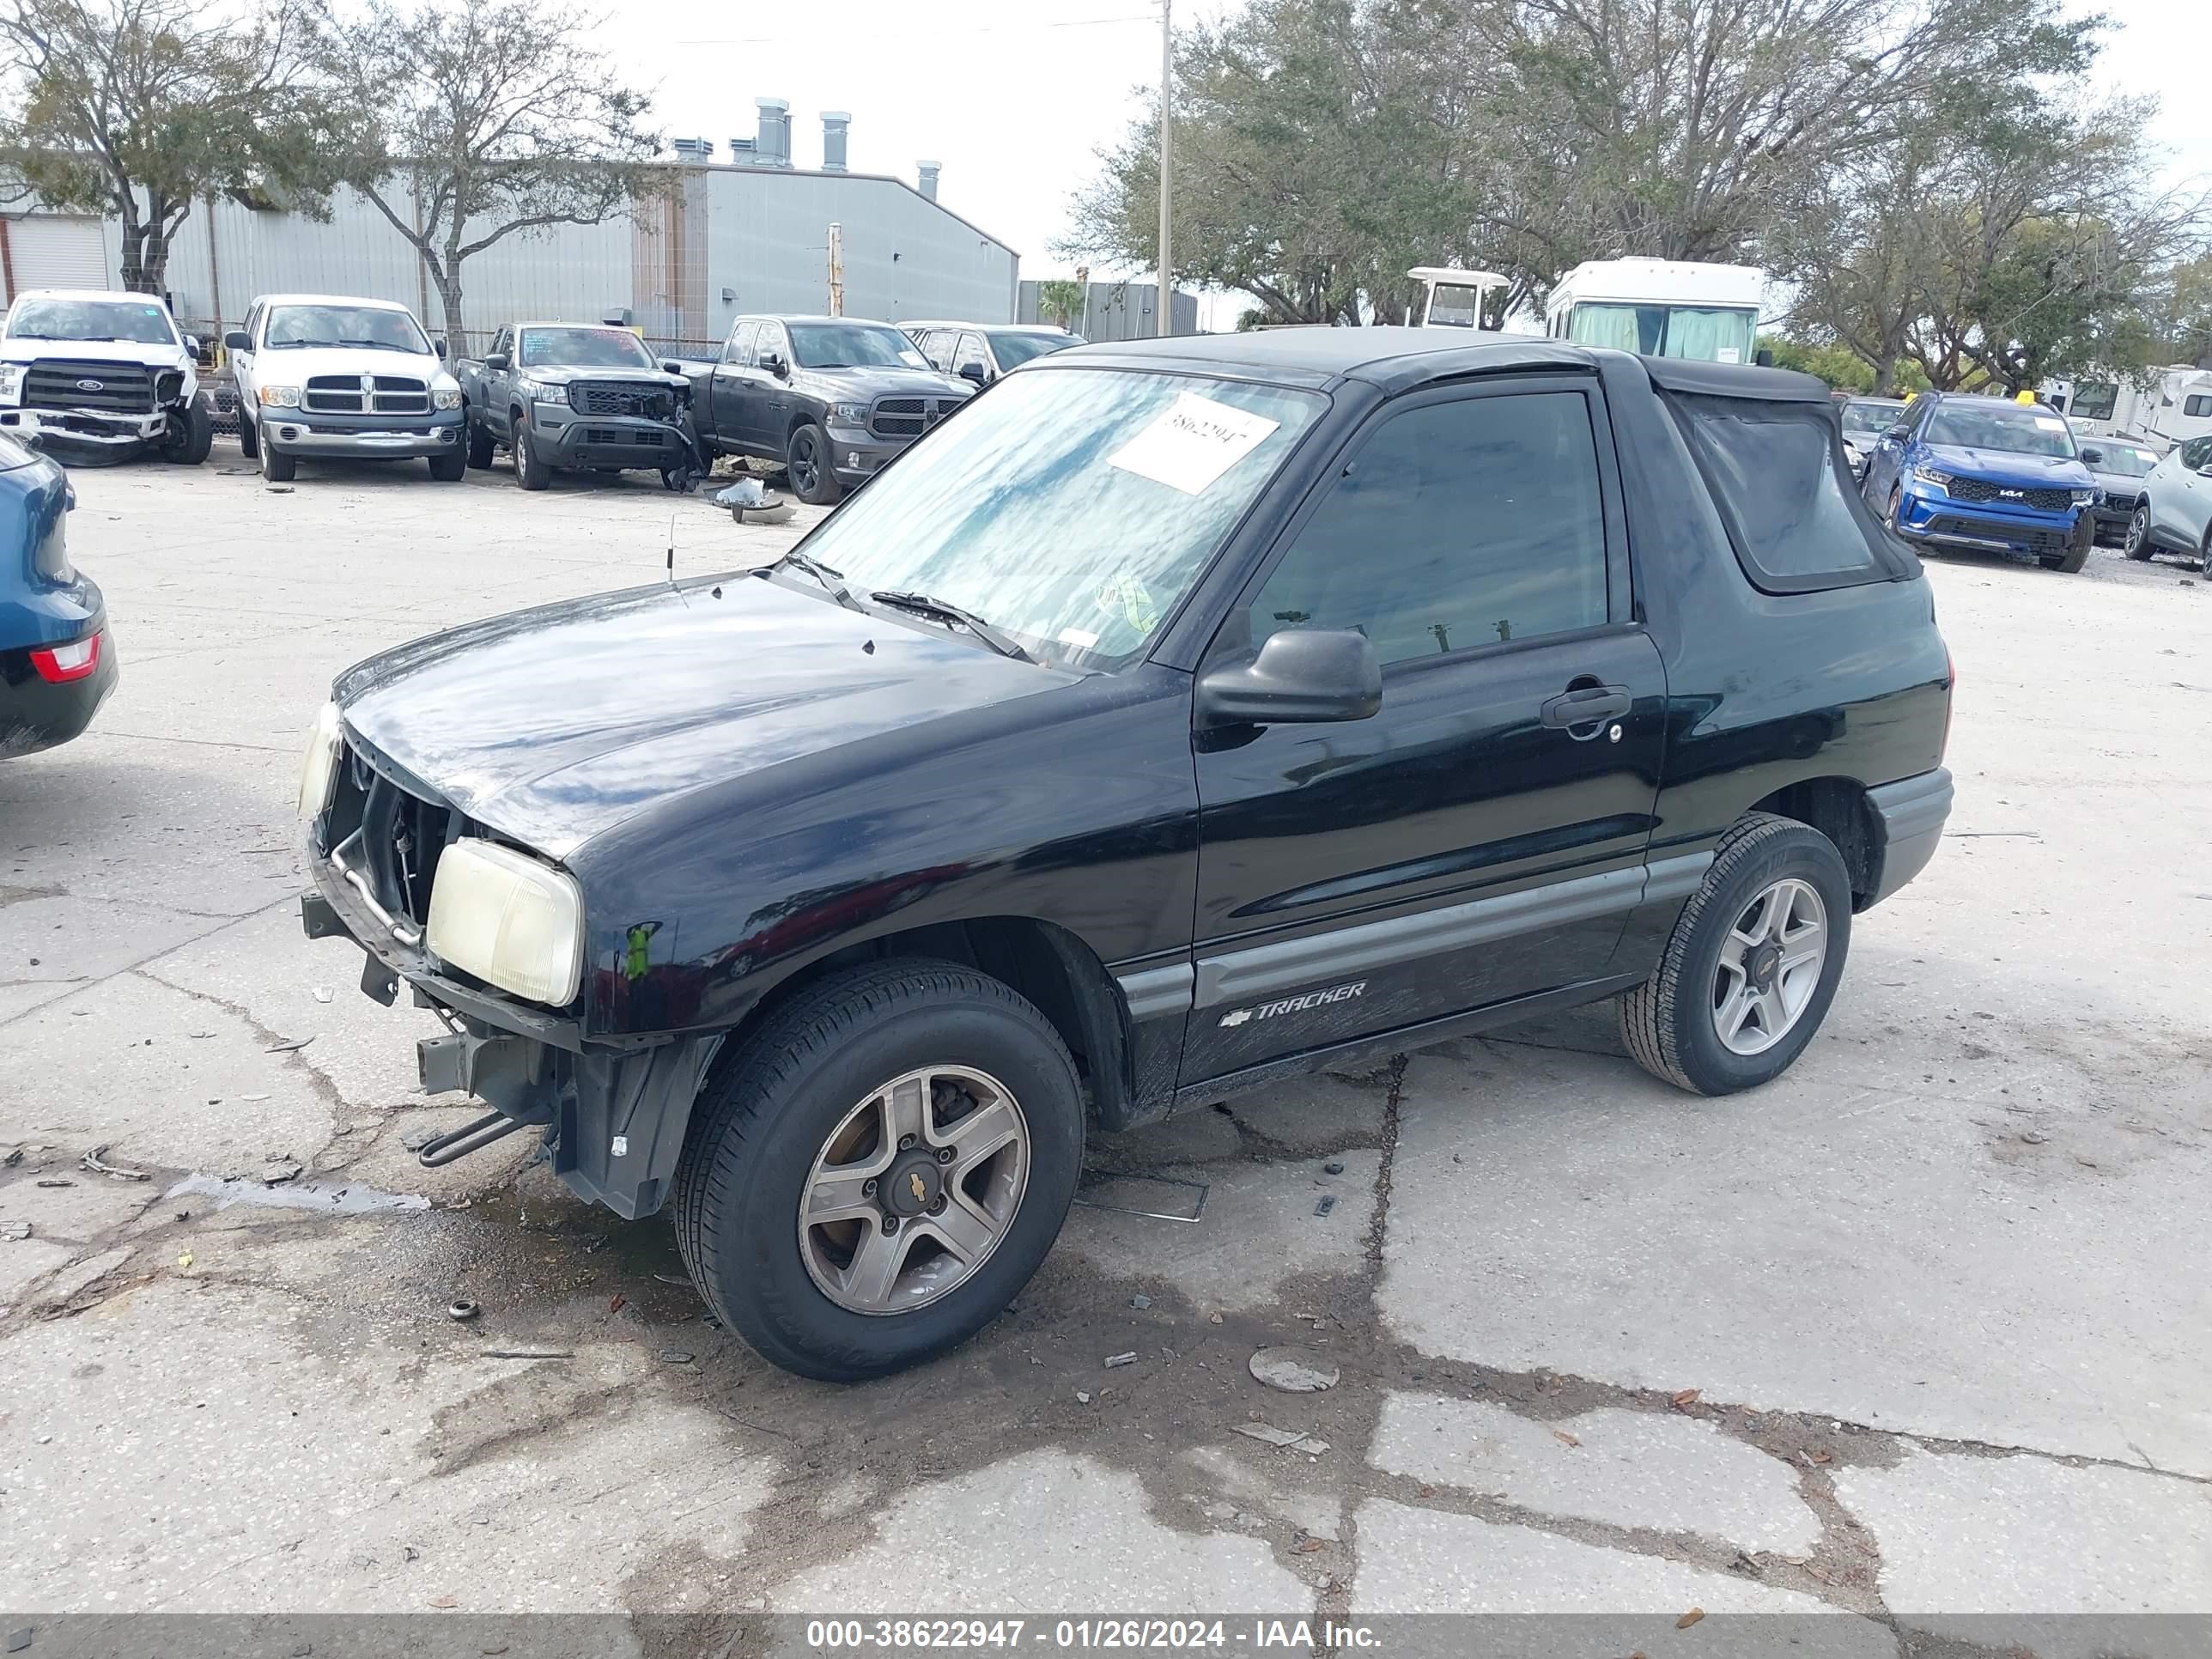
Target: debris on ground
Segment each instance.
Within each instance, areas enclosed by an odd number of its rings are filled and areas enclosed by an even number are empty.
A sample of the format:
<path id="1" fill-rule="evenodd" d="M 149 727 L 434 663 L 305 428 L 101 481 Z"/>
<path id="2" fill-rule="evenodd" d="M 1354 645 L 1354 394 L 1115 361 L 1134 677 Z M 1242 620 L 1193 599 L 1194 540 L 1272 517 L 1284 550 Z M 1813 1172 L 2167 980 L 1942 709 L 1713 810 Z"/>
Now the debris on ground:
<path id="1" fill-rule="evenodd" d="M 1263 1347 L 1252 1353 L 1247 1365 L 1252 1376 L 1266 1386 L 1288 1394 L 1317 1393 L 1335 1387 L 1340 1377 L 1339 1368 L 1312 1351 L 1292 1346 Z"/>
<path id="2" fill-rule="evenodd" d="M 573 1351 L 523 1351 L 485 1350 L 481 1357 L 495 1359 L 529 1360 L 567 1359 L 574 1357 Z"/>
<path id="3" fill-rule="evenodd" d="M 687 1364 L 693 1362 L 695 1356 L 690 1352 L 673 1349 L 660 1350 L 657 1357 L 660 1362 L 673 1364 Z"/>
<path id="4" fill-rule="evenodd" d="M 325 1005 L 332 1001 L 333 994 L 329 987 L 317 986 L 311 988 L 311 994 L 316 1002 Z"/>
<path id="5" fill-rule="evenodd" d="M 276 1186 L 296 1180 L 303 1171 L 304 1166 L 299 1159 L 285 1156 L 269 1158 L 259 1173 L 258 1178 L 264 1186 Z"/>
<path id="6" fill-rule="evenodd" d="M 1083 1404 L 1090 1404 L 1092 1397 L 1089 1391 L 1077 1390 L 1075 1395 L 1077 1401 Z"/>
<path id="7" fill-rule="evenodd" d="M 449 1304 L 447 1310 L 449 1319 L 458 1322 L 465 1322 L 475 1319 L 480 1312 L 479 1304 L 472 1300 L 463 1298 L 455 1300 Z"/>
<path id="8" fill-rule="evenodd" d="M 1689 1388 L 1679 1391 L 1672 1395 L 1672 1404 L 1678 1407 L 1686 1407 L 1698 1401 L 1701 1391 L 1696 1388 Z"/>
<path id="9" fill-rule="evenodd" d="M 55 1188 L 73 1187 L 75 1183 L 71 1181 L 65 1179 L 39 1179 L 34 1184 L 40 1188 Z"/>
<path id="10" fill-rule="evenodd" d="M 1336 1203 L 1336 1195 L 1333 1194 L 1322 1195 L 1315 1206 L 1314 1214 L 1317 1217 L 1325 1217 L 1332 1212 Z"/>
<path id="11" fill-rule="evenodd" d="M 12 1221 L 0 1224 L 0 1241 L 18 1242 L 29 1238 L 32 1232 L 32 1224 L 26 1221 Z"/>
<path id="12" fill-rule="evenodd" d="M 1103 1361 L 1104 1368 L 1112 1369 L 1134 1364 L 1138 1357 L 1134 1350 L 1109 1356 Z"/>
<path id="13" fill-rule="evenodd" d="M 102 1143 L 86 1152 L 81 1159 L 81 1167 L 88 1171 L 130 1181 L 145 1181 L 150 1178 L 149 1172 L 143 1170 L 111 1164 L 105 1161 L 105 1155 L 109 1149 L 109 1143 Z"/>
<path id="14" fill-rule="evenodd" d="M 1325 1173 L 1333 1176 L 1342 1175 L 1346 1166 L 1341 1160 L 1333 1159 L 1326 1162 L 1323 1167 Z"/>
<path id="15" fill-rule="evenodd" d="M 180 1254 L 177 1259 L 177 1267 L 181 1271 L 189 1271 L 193 1264 L 194 1257 L 192 1253 L 188 1250 Z"/>
<path id="16" fill-rule="evenodd" d="M 1677 1621 L 1677 1629 L 1686 1629 L 1702 1620 L 1705 1615 L 1701 1608 L 1693 1607 L 1683 1614 Z"/>
<path id="17" fill-rule="evenodd" d="M 1140 1310 L 1148 1310 L 1152 1304 L 1152 1299 L 1147 1296 L 1140 1294 L 1133 1297 L 1131 1304 L 1133 1308 Z"/>
<path id="18" fill-rule="evenodd" d="M 418 1151 L 432 1140 L 438 1138 L 438 1131 L 428 1127 L 410 1131 L 401 1140 L 402 1149 L 412 1152 Z"/>
<path id="19" fill-rule="evenodd" d="M 1215 1311 L 1208 1315 L 1209 1322 L 1217 1325 L 1222 1324 L 1224 1321 L 1224 1315 L 1218 1311 Z"/>
<path id="20" fill-rule="evenodd" d="M 278 1054 L 298 1051 L 313 1042 L 315 1038 L 313 1034 L 305 1037 L 285 1041 L 264 1050 L 267 1054 Z"/>
<path id="21" fill-rule="evenodd" d="M 24 1155 L 22 1148 L 19 1146 L 10 1150 L 3 1158 L 0 1158 L 0 1167 L 13 1167 L 21 1162 Z"/>
<path id="22" fill-rule="evenodd" d="M 1556 1429 L 1551 1431 L 1554 1437 L 1565 1446 L 1571 1447 L 1578 1447 L 1580 1443 L 1578 1437 L 1569 1431 Z"/>
<path id="23" fill-rule="evenodd" d="M 1313 1455 L 1318 1455 L 1328 1450 L 1328 1443 L 1306 1433 L 1279 1428 L 1259 1419 L 1233 1425 L 1234 1431 L 1277 1448 L 1301 1450 Z"/>

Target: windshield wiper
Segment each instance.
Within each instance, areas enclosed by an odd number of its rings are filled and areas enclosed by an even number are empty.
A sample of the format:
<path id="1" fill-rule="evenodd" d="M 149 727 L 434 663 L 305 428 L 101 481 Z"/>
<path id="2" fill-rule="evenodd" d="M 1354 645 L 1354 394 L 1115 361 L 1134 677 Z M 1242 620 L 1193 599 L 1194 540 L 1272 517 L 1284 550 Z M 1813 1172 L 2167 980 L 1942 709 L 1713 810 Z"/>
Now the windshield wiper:
<path id="1" fill-rule="evenodd" d="M 1038 660 L 1017 641 L 975 613 L 937 598 L 921 592 L 881 589 L 870 594 L 878 604 L 958 623 L 1000 654 L 1022 661 L 1034 663 Z"/>
<path id="2" fill-rule="evenodd" d="M 339 346 L 364 349 L 377 349 L 394 350 L 410 355 L 421 355 L 413 348 L 379 340 L 345 338 L 334 343 Z"/>
<path id="3" fill-rule="evenodd" d="M 757 575 L 764 575 L 784 565 L 789 565 L 812 577 L 829 592 L 835 601 L 846 608 L 866 614 L 865 607 L 857 601 L 842 580 L 842 573 L 794 550 L 784 555 L 777 561 L 754 572 Z"/>
<path id="4" fill-rule="evenodd" d="M 338 341 L 314 339 L 283 340 L 268 342 L 268 349 L 332 349 L 342 343 Z"/>

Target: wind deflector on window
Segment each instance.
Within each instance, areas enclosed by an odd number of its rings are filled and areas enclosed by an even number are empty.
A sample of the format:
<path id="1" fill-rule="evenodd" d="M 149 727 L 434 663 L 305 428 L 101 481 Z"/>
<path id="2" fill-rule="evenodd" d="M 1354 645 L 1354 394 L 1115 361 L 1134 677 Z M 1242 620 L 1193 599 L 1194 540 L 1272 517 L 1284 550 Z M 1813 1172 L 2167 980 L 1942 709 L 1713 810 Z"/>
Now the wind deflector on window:
<path id="1" fill-rule="evenodd" d="M 1771 592 L 1801 592 L 1871 581 L 1907 579 L 1917 574 L 1917 561 L 1878 523 L 1850 486 L 1837 419 L 1824 386 L 1808 376 L 1695 363 L 1695 374 L 1667 379 L 1717 382 L 1747 374 L 1811 385 L 1819 394 L 1808 398 L 1790 386 L 1778 396 L 1747 395 L 1743 381 L 1732 396 L 1668 387 L 1663 393 L 1720 512 L 1740 562 L 1753 585 Z"/>

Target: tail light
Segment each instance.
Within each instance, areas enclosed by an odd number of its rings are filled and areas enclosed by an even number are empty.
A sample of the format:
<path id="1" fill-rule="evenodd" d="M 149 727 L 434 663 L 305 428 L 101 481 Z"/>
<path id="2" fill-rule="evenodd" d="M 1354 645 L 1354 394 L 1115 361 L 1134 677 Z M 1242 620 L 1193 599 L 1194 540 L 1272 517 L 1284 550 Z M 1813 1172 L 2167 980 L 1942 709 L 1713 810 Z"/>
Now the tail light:
<path id="1" fill-rule="evenodd" d="M 104 630 L 99 630 L 82 640 L 55 647 L 33 648 L 29 653 L 31 662 L 40 678 L 51 684 L 64 684 L 88 678 L 97 670 L 101 653 Z"/>

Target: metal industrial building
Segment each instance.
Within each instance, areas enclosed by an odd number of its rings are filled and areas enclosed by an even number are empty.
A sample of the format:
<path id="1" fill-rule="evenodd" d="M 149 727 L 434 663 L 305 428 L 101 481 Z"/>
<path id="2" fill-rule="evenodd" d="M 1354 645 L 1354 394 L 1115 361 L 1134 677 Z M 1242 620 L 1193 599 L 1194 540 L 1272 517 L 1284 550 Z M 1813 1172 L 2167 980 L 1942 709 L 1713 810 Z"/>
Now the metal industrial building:
<path id="1" fill-rule="evenodd" d="M 1096 281 L 1085 283 L 1084 315 L 1072 330 L 1092 343 L 1153 337 L 1157 332 L 1158 286 L 1156 283 Z M 1019 283 L 1014 321 L 1020 324 L 1059 323 L 1058 316 L 1046 317 L 1042 307 L 1042 283 L 1033 279 Z M 1171 332 L 1179 336 L 1200 332 L 1198 296 L 1178 290 L 1175 295 Z"/>
<path id="2" fill-rule="evenodd" d="M 792 166 L 788 106 L 761 98 L 756 135 L 730 141 L 731 162 L 714 164 L 711 140 L 678 140 L 666 192 L 607 222 L 510 236 L 465 264 L 463 319 L 477 345 L 503 321 L 520 316 L 629 320 L 661 349 L 696 352 L 720 343 L 733 316 L 750 312 L 823 312 L 830 309 L 830 226 L 839 227 L 845 314 L 893 320 L 927 317 L 1006 322 L 1015 316 L 1018 255 L 937 201 L 937 164 L 920 163 L 916 183 L 845 170 L 847 116 L 824 113 L 823 167 L 805 171 Z M 178 234 L 166 271 L 173 310 L 188 330 L 235 325 L 256 294 L 331 291 L 391 299 L 412 306 L 434 333 L 443 332 L 439 297 L 414 250 L 368 199 L 348 190 L 337 196 L 328 222 L 224 198 L 198 206 Z M 39 286 L 117 286 L 121 240 L 115 222 L 34 211 L 0 221 L 0 276 L 10 292 Z"/>

